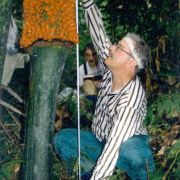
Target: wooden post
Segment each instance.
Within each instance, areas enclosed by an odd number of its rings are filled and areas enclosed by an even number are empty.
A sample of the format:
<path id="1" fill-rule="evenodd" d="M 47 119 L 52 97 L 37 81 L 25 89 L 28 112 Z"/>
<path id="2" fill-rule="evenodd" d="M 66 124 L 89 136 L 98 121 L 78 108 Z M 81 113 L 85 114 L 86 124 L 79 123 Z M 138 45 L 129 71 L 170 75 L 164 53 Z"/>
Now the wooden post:
<path id="1" fill-rule="evenodd" d="M 51 173 L 51 167 L 52 149 L 53 151 L 52 142 L 52 137 L 54 130 L 54 124 L 56 105 L 56 101 L 58 93 L 60 79 L 64 68 L 65 61 L 67 57 L 68 53 L 68 49 L 64 47 L 52 46 L 46 47 L 33 47 L 33 53 L 32 58 L 33 63 L 32 65 L 30 85 L 27 114 L 28 115 L 27 120 L 25 139 L 26 146 L 25 151 L 25 175 L 24 180 L 46 180 L 50 179 Z"/>

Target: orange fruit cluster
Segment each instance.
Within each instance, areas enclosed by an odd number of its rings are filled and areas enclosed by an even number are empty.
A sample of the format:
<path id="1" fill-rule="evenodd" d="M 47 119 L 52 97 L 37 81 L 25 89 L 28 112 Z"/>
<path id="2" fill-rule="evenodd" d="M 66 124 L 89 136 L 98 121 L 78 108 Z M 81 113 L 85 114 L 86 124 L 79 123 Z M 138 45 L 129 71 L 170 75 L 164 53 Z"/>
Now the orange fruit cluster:
<path id="1" fill-rule="evenodd" d="M 75 0 L 24 0 L 23 5 L 23 10 L 24 22 L 21 40 L 20 41 L 20 46 L 24 48 L 31 46 L 33 43 L 39 40 L 51 41 L 55 40 L 70 41 L 74 43 L 78 43 L 78 35 L 76 29 L 76 10 L 75 12 L 76 7 Z"/>

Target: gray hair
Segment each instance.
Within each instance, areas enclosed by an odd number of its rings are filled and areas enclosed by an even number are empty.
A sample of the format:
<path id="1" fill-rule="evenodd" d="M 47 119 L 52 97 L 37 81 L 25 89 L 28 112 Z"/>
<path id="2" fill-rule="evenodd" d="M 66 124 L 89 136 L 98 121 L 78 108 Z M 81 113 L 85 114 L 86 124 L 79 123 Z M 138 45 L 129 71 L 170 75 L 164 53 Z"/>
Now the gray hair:
<path id="1" fill-rule="evenodd" d="M 149 52 L 149 47 L 142 38 L 134 33 L 129 33 L 122 39 L 125 39 L 128 44 L 130 48 L 131 53 L 134 58 L 136 61 L 138 66 L 137 67 L 137 73 L 140 69 L 144 69 L 147 65 L 149 60 L 150 50 Z"/>

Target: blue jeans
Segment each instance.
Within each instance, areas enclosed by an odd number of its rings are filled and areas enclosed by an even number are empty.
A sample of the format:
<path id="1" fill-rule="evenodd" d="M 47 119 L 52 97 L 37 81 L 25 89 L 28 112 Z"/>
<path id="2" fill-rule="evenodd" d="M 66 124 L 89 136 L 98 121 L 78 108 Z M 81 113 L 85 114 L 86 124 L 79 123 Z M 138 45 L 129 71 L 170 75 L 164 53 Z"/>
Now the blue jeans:
<path id="1" fill-rule="evenodd" d="M 142 135 L 138 135 L 128 139 L 121 145 L 119 157 L 117 162 L 116 167 L 124 171 L 134 180 L 147 180 L 147 167 L 150 172 L 154 171 L 154 164 L 152 154 L 148 143 L 149 141 L 148 136 Z M 76 162 L 78 155 L 77 129 L 73 129 L 67 128 L 69 129 L 63 129 L 56 133 L 54 140 L 54 146 L 56 152 L 63 161 L 68 172 L 71 173 L 75 162 Z M 95 166 L 99 156 L 100 156 L 104 146 L 104 143 L 100 142 L 92 133 L 93 132 L 85 131 L 81 130 L 80 134 L 81 140 L 80 145 L 81 143 L 81 169 L 82 175 L 92 170 Z"/>

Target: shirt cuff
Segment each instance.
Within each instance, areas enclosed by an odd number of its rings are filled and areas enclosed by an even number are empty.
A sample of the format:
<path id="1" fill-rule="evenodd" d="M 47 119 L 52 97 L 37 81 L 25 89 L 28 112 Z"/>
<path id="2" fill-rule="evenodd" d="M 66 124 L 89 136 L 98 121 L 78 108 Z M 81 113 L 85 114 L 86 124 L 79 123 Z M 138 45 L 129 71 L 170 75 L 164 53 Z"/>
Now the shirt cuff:
<path id="1" fill-rule="evenodd" d="M 83 7 L 84 9 L 88 9 L 90 7 L 94 4 L 94 0 L 83 0 Z"/>

